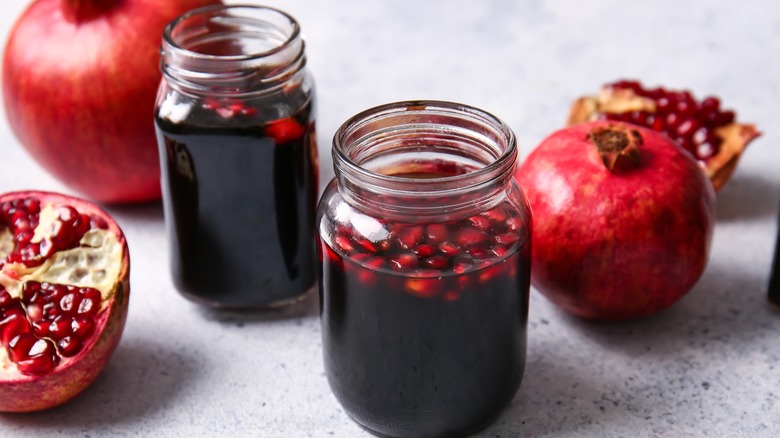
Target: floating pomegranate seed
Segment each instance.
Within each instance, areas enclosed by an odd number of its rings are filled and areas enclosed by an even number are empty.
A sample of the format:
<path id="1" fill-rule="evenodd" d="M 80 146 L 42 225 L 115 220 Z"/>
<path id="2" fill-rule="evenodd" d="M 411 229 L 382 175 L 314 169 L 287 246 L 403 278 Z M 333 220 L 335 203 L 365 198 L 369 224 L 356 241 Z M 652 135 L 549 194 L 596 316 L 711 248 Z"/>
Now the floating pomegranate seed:
<path id="1" fill-rule="evenodd" d="M 458 232 L 455 239 L 456 243 L 463 247 L 472 247 L 484 243 L 487 239 L 487 234 L 484 232 L 471 227 L 462 229 Z"/>
<path id="2" fill-rule="evenodd" d="M 446 225 L 442 224 L 432 224 L 427 226 L 427 236 L 428 242 L 435 245 L 448 239 L 449 237 L 449 231 Z"/>
<path id="3" fill-rule="evenodd" d="M 338 236 L 334 239 L 339 248 L 347 253 L 350 253 L 354 251 L 354 247 L 350 239 L 344 236 Z"/>
<path id="4" fill-rule="evenodd" d="M 421 244 L 414 248 L 413 247 L 413 252 L 419 257 L 423 258 L 428 257 L 432 255 L 436 252 L 436 248 L 430 244 Z"/>
<path id="5" fill-rule="evenodd" d="M 515 243 L 519 240 L 520 236 L 516 233 L 507 232 L 507 233 L 500 234 L 494 237 L 494 240 L 498 243 L 504 245 L 511 245 Z"/>
<path id="6" fill-rule="evenodd" d="M 367 251 L 373 253 L 377 252 L 377 247 L 374 243 L 369 240 L 365 238 L 359 238 L 354 240 L 359 244 L 357 245 L 359 245 Z"/>
<path id="7" fill-rule="evenodd" d="M 305 129 L 299 122 L 292 118 L 285 118 L 273 121 L 266 125 L 265 131 L 265 135 L 274 139 L 276 144 L 281 144 L 295 141 L 300 139 L 305 134 Z"/>
<path id="8" fill-rule="evenodd" d="M 474 227 L 482 231 L 486 231 L 490 228 L 492 224 L 491 220 L 484 216 L 471 216 L 468 220 Z"/>
<path id="9" fill-rule="evenodd" d="M 434 255 L 423 260 L 421 264 L 424 267 L 432 269 L 441 270 L 448 268 L 450 264 L 450 258 L 440 255 Z"/>
<path id="10" fill-rule="evenodd" d="M 411 253 L 402 253 L 390 259 L 390 263 L 393 268 L 397 270 L 407 270 L 416 267 L 418 264 L 418 255 Z"/>
<path id="11" fill-rule="evenodd" d="M 455 256 L 459 254 L 461 250 L 459 246 L 453 243 L 449 242 L 444 242 L 439 245 L 439 250 L 444 254 L 448 256 Z"/>
<path id="12" fill-rule="evenodd" d="M 402 248 L 409 249 L 415 246 L 421 241 L 424 231 L 422 226 L 411 226 L 401 230 L 398 234 L 398 240 Z"/>

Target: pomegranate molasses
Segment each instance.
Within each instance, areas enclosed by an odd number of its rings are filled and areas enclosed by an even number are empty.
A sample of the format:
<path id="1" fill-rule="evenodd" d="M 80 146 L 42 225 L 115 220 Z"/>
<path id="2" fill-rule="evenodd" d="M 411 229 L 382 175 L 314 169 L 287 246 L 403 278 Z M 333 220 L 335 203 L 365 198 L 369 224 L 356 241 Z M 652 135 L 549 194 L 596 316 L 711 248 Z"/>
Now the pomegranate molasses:
<path id="1" fill-rule="evenodd" d="M 324 193 L 318 212 L 319 235 L 318 250 L 324 364 L 331 389 L 349 416 L 372 432 L 387 436 L 457 436 L 476 431 L 488 425 L 512 399 L 520 383 L 524 369 L 530 269 L 530 212 L 520 189 L 512 179 L 518 152 L 511 129 L 494 117 L 474 108 L 446 102 L 403 102 L 367 110 L 344 124 L 335 135 L 333 152 L 335 177 Z"/>
<path id="2" fill-rule="evenodd" d="M 161 161 L 163 195 L 166 223 L 172 254 L 172 271 L 175 284 L 186 297 L 210 306 L 238 308 L 261 307 L 288 302 L 309 290 L 314 284 L 314 213 L 317 191 L 317 157 L 313 107 L 313 83 L 305 68 L 304 48 L 296 22 L 286 14 L 269 8 L 216 6 L 199 9 L 180 17 L 166 28 L 163 45 L 163 74 L 155 117 Z M 206 25 L 208 32 L 193 33 L 188 29 Z"/>

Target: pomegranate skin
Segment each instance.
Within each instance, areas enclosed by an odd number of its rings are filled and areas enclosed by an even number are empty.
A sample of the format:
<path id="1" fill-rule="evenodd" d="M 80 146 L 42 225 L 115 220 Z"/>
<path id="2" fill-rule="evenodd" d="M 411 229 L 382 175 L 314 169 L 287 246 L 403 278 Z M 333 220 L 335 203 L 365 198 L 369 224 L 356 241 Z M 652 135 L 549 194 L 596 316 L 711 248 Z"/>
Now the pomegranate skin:
<path id="1" fill-rule="evenodd" d="M 532 285 L 552 302 L 571 314 L 590 319 L 623 320 L 648 316 L 672 305 L 691 289 L 699 279 L 707 264 L 715 220 L 715 192 L 706 175 L 692 156 L 663 135 L 645 128 L 602 122 L 592 122 L 573 126 L 555 132 L 541 143 L 518 168 L 515 176 L 526 194 L 532 209 L 534 220 L 532 255 Z M 592 130 L 609 126 L 638 131 L 642 139 L 637 167 L 615 173 L 607 169 L 589 135 Z"/>
<path id="2" fill-rule="evenodd" d="M 14 365 L 8 362 L 4 351 L 0 352 L 0 412 L 32 412 L 56 407 L 70 400 L 86 389 L 97 377 L 103 369 L 118 345 L 122 335 L 127 317 L 130 291 L 130 263 L 129 252 L 126 240 L 117 223 L 104 211 L 92 203 L 76 198 L 55 193 L 38 191 L 22 191 L 0 194 L 0 204 L 6 201 L 21 198 L 38 198 L 42 203 L 52 203 L 56 205 L 70 205 L 82 213 L 93 214 L 105 220 L 108 230 L 116 234 L 122 247 L 122 257 L 118 278 L 114 287 L 112 296 L 95 325 L 95 333 L 74 357 L 62 357 L 60 362 L 52 372 L 42 375 L 25 375 L 15 370 Z"/>
<path id="3" fill-rule="evenodd" d="M 8 121 L 14 133 L 34 159 L 61 181 L 93 200 L 109 203 L 126 203 L 156 200 L 161 196 L 158 158 L 152 115 L 160 74 L 158 69 L 160 40 L 163 28 L 171 20 L 189 9 L 216 2 L 212 0 L 183 0 L 167 1 L 145 0 L 39 0 L 32 3 L 14 25 L 5 49 L 3 64 L 3 96 Z"/>

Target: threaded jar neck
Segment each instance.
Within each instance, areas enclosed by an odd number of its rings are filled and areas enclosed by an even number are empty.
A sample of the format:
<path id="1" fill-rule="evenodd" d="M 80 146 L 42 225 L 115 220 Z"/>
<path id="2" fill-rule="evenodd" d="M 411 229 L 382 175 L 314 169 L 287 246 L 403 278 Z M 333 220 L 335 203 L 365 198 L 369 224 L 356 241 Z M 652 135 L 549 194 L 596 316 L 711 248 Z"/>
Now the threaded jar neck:
<path id="1" fill-rule="evenodd" d="M 212 5 L 189 11 L 168 24 L 164 31 L 161 49 L 161 69 L 170 84 L 183 92 L 192 94 L 227 95 L 231 96 L 272 92 L 282 87 L 306 66 L 305 44 L 301 36 L 299 23 L 285 12 L 269 7 Z"/>
<path id="2" fill-rule="evenodd" d="M 368 210 L 380 210 L 386 214 L 422 218 L 446 215 L 455 216 L 500 202 L 512 180 L 518 156 L 516 140 L 513 131 L 498 118 L 482 110 L 462 104 L 438 101 L 408 101 L 388 104 L 370 109 L 356 115 L 344 123 L 335 134 L 332 149 L 335 174 L 342 194 L 348 201 Z"/>

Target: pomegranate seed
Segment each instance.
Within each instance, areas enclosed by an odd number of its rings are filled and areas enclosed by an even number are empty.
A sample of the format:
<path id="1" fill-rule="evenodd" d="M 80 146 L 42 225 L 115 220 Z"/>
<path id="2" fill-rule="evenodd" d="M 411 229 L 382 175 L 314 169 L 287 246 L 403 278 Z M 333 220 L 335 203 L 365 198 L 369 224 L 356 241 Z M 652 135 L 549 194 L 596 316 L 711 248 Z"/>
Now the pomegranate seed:
<path id="1" fill-rule="evenodd" d="M 719 113 L 715 123 L 718 126 L 722 126 L 727 125 L 734 122 L 735 118 L 735 113 L 732 111 L 726 111 Z"/>
<path id="2" fill-rule="evenodd" d="M 31 326 L 35 335 L 39 337 L 46 337 L 50 336 L 49 327 L 52 324 L 48 321 L 38 321 L 32 323 Z"/>
<path id="3" fill-rule="evenodd" d="M 720 100 L 715 97 L 710 96 L 701 101 L 701 110 L 706 112 L 717 113 L 720 108 Z"/>
<path id="4" fill-rule="evenodd" d="M 15 302 L 11 296 L 10 293 L 6 291 L 4 287 L 0 284 L 0 310 L 4 309 L 8 307 Z"/>
<path id="5" fill-rule="evenodd" d="M 445 269 L 449 267 L 450 262 L 449 258 L 444 256 L 439 255 L 435 255 L 430 257 L 423 260 L 422 265 L 427 268 L 441 270 Z"/>
<path id="6" fill-rule="evenodd" d="M 447 228 L 444 224 L 432 224 L 427 226 L 427 234 L 428 242 L 435 245 L 448 239 L 449 237 L 449 232 Z"/>
<path id="7" fill-rule="evenodd" d="M 335 242 L 338 247 L 342 250 L 348 254 L 354 251 L 354 247 L 351 242 L 351 239 L 348 238 L 340 235 L 335 238 Z"/>
<path id="8" fill-rule="evenodd" d="M 486 231 L 490 228 L 492 224 L 490 220 L 486 217 L 482 216 L 471 216 L 468 220 L 474 227 L 480 230 Z"/>
<path id="9" fill-rule="evenodd" d="M 60 316 L 56 319 L 49 324 L 48 330 L 51 336 L 52 337 L 57 340 L 64 338 L 64 337 L 72 334 L 72 320 L 69 318 Z"/>
<path id="10" fill-rule="evenodd" d="M 77 311 L 78 315 L 93 315 L 95 312 L 96 314 L 97 306 L 91 298 L 86 297 L 81 300 L 78 306 Z"/>
<path id="11" fill-rule="evenodd" d="M 390 259 L 391 266 L 397 270 L 403 270 L 413 268 L 418 265 L 418 255 L 411 253 L 402 253 L 393 258 Z"/>
<path id="12" fill-rule="evenodd" d="M 428 257 L 432 255 L 436 252 L 436 248 L 430 244 L 422 244 L 414 248 L 413 251 L 419 257 L 423 258 Z"/>
<path id="13" fill-rule="evenodd" d="M 42 321 L 44 317 L 42 305 L 39 303 L 32 303 L 27 306 L 26 310 L 28 319 L 32 322 L 37 322 Z"/>
<path id="14" fill-rule="evenodd" d="M 476 248 L 468 249 L 467 253 L 473 257 L 475 259 L 485 259 L 489 257 L 490 255 L 486 249 L 479 247 Z"/>
<path id="15" fill-rule="evenodd" d="M 484 232 L 470 227 L 469 228 L 465 228 L 459 231 L 456 236 L 456 243 L 464 247 L 470 247 L 478 245 L 486 241 L 488 235 Z"/>
<path id="16" fill-rule="evenodd" d="M 77 308 L 79 300 L 76 296 L 76 294 L 71 292 L 62 297 L 59 302 L 60 308 L 66 314 L 71 312 Z"/>
<path id="17" fill-rule="evenodd" d="M 9 355 L 12 361 L 17 363 L 22 360 L 28 358 L 30 350 L 38 339 L 31 333 L 26 332 L 18 334 L 8 342 L 8 347 Z"/>
<path id="18" fill-rule="evenodd" d="M 461 261 L 458 261 L 454 263 L 453 268 L 452 268 L 454 272 L 458 274 L 462 274 L 474 267 L 473 266 L 472 264 Z"/>
<path id="19" fill-rule="evenodd" d="M 507 217 L 506 213 L 502 209 L 498 208 L 493 209 L 483 213 L 487 217 L 492 221 L 496 223 L 505 221 Z"/>
<path id="20" fill-rule="evenodd" d="M 510 233 L 505 233 L 495 236 L 494 239 L 497 243 L 504 245 L 511 245 L 515 243 L 519 240 L 520 236 L 516 233 Z"/>
<path id="21" fill-rule="evenodd" d="M 22 206 L 27 213 L 32 215 L 40 213 L 40 203 L 38 199 L 32 198 L 27 198 L 23 200 Z"/>
<path id="22" fill-rule="evenodd" d="M 689 118 L 680 123 L 677 129 L 677 134 L 682 137 L 687 137 L 692 136 L 694 132 L 700 128 L 700 124 L 696 119 Z"/>
<path id="23" fill-rule="evenodd" d="M 94 229 L 101 229 L 105 230 L 108 229 L 108 224 L 105 219 L 102 218 L 94 215 L 93 214 L 90 218 L 89 223 L 90 223 L 90 227 Z"/>
<path id="24" fill-rule="evenodd" d="M 439 245 L 439 251 L 448 256 L 454 256 L 460 253 L 460 247 L 450 242 L 444 242 Z"/>
<path id="25" fill-rule="evenodd" d="M 73 336 L 66 336 L 58 341 L 58 350 L 62 356 L 67 357 L 72 357 L 80 351 L 82 346 L 82 342 L 77 338 Z"/>
<path id="26" fill-rule="evenodd" d="M 59 361 L 59 357 L 54 354 L 43 354 L 17 362 L 17 367 L 22 373 L 30 375 L 42 375 L 48 373 L 55 368 Z"/>
<path id="27" fill-rule="evenodd" d="M 22 334 L 29 333 L 31 329 L 31 327 L 20 308 L 20 311 L 7 313 L 4 319 L 0 320 L 0 339 L 4 345 L 8 345 L 15 336 Z"/>
<path id="28" fill-rule="evenodd" d="M 495 256 L 500 258 L 505 256 L 509 253 L 509 249 L 505 246 L 501 245 L 496 245 L 498 246 L 495 246 L 490 250 Z"/>
<path id="29" fill-rule="evenodd" d="M 398 239 L 401 246 L 405 249 L 409 249 L 415 246 L 421 239 L 423 235 L 423 226 L 411 226 L 406 228 L 405 228 L 399 232 Z"/>
<path id="30" fill-rule="evenodd" d="M 369 240 L 365 238 L 356 238 L 355 240 L 358 245 L 367 251 L 372 253 L 376 253 L 377 252 L 377 248 L 374 244 L 374 243 Z"/>
<path id="31" fill-rule="evenodd" d="M 728 110 L 722 112 L 720 99 L 709 95 L 699 103 L 689 91 L 670 91 L 659 88 L 651 90 L 646 89 L 632 81 L 628 81 L 632 86 L 624 86 L 625 81 L 618 81 L 606 87 L 631 89 L 636 94 L 650 99 L 655 102 L 655 113 L 645 115 L 638 111 L 612 114 L 598 114 L 598 119 L 621 121 L 634 123 L 666 134 L 678 144 L 692 153 L 701 161 L 717 154 L 721 146 L 722 140 L 715 134 L 713 140 L 708 133 L 714 132 L 715 128 L 725 126 L 735 121 L 735 112 Z M 707 128 L 707 132 L 700 129 Z"/>
<path id="32" fill-rule="evenodd" d="M 73 319 L 71 323 L 71 333 L 75 336 L 81 339 L 87 339 L 92 333 L 94 329 L 94 324 L 92 319 L 85 317 L 81 316 Z"/>
<path id="33" fill-rule="evenodd" d="M 299 122 L 292 118 L 285 118 L 276 120 L 266 125 L 265 131 L 265 135 L 274 139 L 276 144 L 288 143 L 299 139 L 304 135 L 305 129 Z"/>

